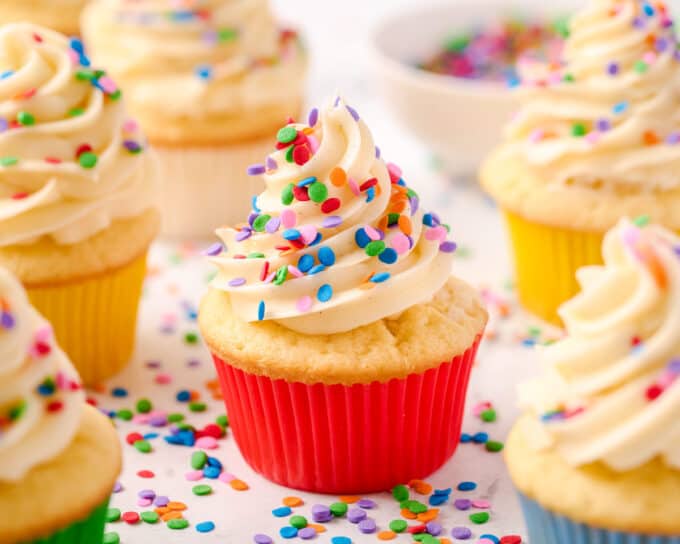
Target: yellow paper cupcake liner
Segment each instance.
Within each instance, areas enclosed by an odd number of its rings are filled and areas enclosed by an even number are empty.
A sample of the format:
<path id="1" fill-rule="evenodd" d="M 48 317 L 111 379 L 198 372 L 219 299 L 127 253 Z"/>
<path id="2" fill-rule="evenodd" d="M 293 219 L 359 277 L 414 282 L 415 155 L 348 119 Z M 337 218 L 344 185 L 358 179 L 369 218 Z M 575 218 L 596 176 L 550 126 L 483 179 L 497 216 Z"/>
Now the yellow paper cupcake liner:
<path id="1" fill-rule="evenodd" d="M 561 326 L 561 321 L 557 313 L 559 306 L 580 292 L 576 277 L 576 271 L 583 266 L 602 263 L 601 251 L 604 233 L 581 231 L 554 227 L 526 220 L 520 216 L 506 210 L 504 214 L 509 230 L 515 258 L 515 275 L 520 302 L 530 312 L 551 323 Z"/>
<path id="2" fill-rule="evenodd" d="M 146 254 L 125 266 L 78 282 L 59 285 L 28 288 L 28 294 L 34 306 L 51 322 L 60 347 L 67 353 L 79 372 L 85 384 L 94 385 L 120 371 L 130 360 L 134 347 L 138 307 L 146 271 Z"/>

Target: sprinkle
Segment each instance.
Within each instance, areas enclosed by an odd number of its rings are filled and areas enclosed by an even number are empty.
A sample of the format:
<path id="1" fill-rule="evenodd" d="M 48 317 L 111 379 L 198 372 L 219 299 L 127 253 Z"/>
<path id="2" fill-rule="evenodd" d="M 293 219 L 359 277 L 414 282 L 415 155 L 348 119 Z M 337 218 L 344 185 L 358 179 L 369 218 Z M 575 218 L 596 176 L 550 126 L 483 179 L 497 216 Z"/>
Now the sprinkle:
<path id="1" fill-rule="evenodd" d="M 281 223 L 285 229 L 291 229 L 296 225 L 297 221 L 297 215 L 295 211 L 289 208 L 287 208 L 281 212 L 280 219 Z"/>
<path id="2" fill-rule="evenodd" d="M 308 126 L 313 127 L 317 124 L 319 116 L 319 111 L 317 108 L 313 108 L 310 112 L 308 118 Z"/>
<path id="3" fill-rule="evenodd" d="M 251 176 L 261 175 L 265 173 L 266 169 L 264 165 L 258 164 L 256 165 L 252 165 L 247 168 L 247 174 Z"/>
<path id="4" fill-rule="evenodd" d="M 470 515 L 469 518 L 472 523 L 479 524 L 484 524 L 489 521 L 490 517 L 489 513 L 487 512 L 478 512 L 480 513 L 475 513 Z"/>
<path id="5" fill-rule="evenodd" d="M 328 214 L 333 212 L 340 208 L 341 204 L 340 199 L 336 197 L 332 197 L 324 201 L 321 205 L 321 210 L 324 214 Z"/>
<path id="6" fill-rule="evenodd" d="M 326 186 L 322 183 L 318 182 L 313 182 L 309 187 L 308 193 L 310 198 L 313 202 L 320 203 L 324 202 L 328 196 L 328 190 Z"/>
<path id="7" fill-rule="evenodd" d="M 279 130 L 277 134 L 277 141 L 283 144 L 287 144 L 292 142 L 296 139 L 298 135 L 298 131 L 294 127 L 290 126 L 286 126 Z"/>
<path id="8" fill-rule="evenodd" d="M 265 303 L 262 299 L 258 304 L 258 308 L 257 315 L 258 321 L 263 321 L 265 316 Z"/>
<path id="9" fill-rule="evenodd" d="M 318 290 L 317 295 L 317 299 L 321 302 L 326 302 L 331 299 L 333 295 L 333 291 L 332 287 L 328 284 L 323 284 Z"/>
<path id="10" fill-rule="evenodd" d="M 620 68 L 618 63 L 613 61 L 609 63 L 608 62 L 606 70 L 607 74 L 611 75 L 612 76 L 616 76 L 619 72 Z"/>
<path id="11" fill-rule="evenodd" d="M 218 255 L 222 252 L 223 248 L 222 244 L 218 242 L 212 245 L 205 250 L 203 251 L 203 255 L 206 256 L 214 256 Z"/>
<path id="12" fill-rule="evenodd" d="M 34 125 L 36 121 L 34 116 L 30 112 L 20 111 L 17 115 L 17 120 L 20 125 L 25 126 L 30 126 Z"/>
<path id="13" fill-rule="evenodd" d="M 360 119 L 360 117 L 358 113 L 355 109 L 348 105 L 346 105 L 346 108 L 347 110 L 353 118 L 354 120 L 358 122 Z"/>
<path id="14" fill-rule="evenodd" d="M 318 258 L 320 263 L 326 266 L 331 266 L 335 264 L 336 258 L 335 254 L 330 247 L 324 246 L 319 249 L 318 254 Z"/>
<path id="15" fill-rule="evenodd" d="M 335 167 L 330 173 L 329 177 L 332 184 L 337 187 L 342 187 L 346 184 L 348 179 L 346 171 L 340 167 Z"/>

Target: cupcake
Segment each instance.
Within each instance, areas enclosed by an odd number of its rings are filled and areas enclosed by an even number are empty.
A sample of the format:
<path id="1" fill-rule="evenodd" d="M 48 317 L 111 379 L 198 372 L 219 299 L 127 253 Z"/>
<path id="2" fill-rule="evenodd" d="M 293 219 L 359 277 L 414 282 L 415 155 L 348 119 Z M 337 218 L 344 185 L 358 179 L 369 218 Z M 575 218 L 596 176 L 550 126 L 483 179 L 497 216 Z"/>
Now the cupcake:
<path id="1" fill-rule="evenodd" d="M 276 147 L 263 164 L 266 190 L 254 200 L 254 208 L 245 224 L 216 231 L 223 242 L 207 250 L 219 270 L 200 307 L 199 320 L 203 336 L 213 355 L 235 438 L 247 462 L 262 475 L 285 486 L 326 493 L 358 493 L 376 491 L 432 473 L 451 457 L 458 443 L 469 376 L 487 317 L 475 289 L 450 276 L 455 244 L 448 240 L 448 229 L 436 214 L 420 211 L 418 195 L 403 181 L 398 166 L 384 163 L 366 125 L 355 110 L 338 99 L 320 111 L 313 109 L 307 123 L 289 123 L 278 131 Z"/>
<path id="2" fill-rule="evenodd" d="M 92 69 L 79 41 L 31 24 L 19 23 L 0 28 L 0 264 L 10 269 L 23 282 L 34 305 L 51 321 L 60 344 L 77 367 L 85 383 L 93 384 L 117 372 L 129 359 L 133 349 L 138 303 L 145 274 L 146 252 L 160 225 L 159 215 L 155 207 L 157 171 L 155 158 L 146 151 L 135 124 L 128 119 L 119 90 L 104 72 Z"/>
<path id="3" fill-rule="evenodd" d="M 88 0 L 3 0 L 0 4 L 0 25 L 16 22 L 24 22 L 29 21 L 72 36 L 79 34 L 79 19 L 81 11 Z"/>
<path id="4" fill-rule="evenodd" d="M 583 291 L 559 309 L 569 336 L 542 351 L 546 368 L 543 376 L 521 388 L 521 401 L 527 413 L 513 429 L 505 450 L 510 473 L 520 493 L 531 541 L 543 544 L 678 544 L 680 538 L 680 363 L 680 238 L 658 226 L 638 226 L 624 219 L 606 237 L 603 246 L 604 266 L 583 267 L 577 275 Z"/>
<path id="5" fill-rule="evenodd" d="M 527 309 L 545 319 L 558 324 L 557 307 L 579 291 L 574 272 L 581 266 L 601 263 L 599 251 L 604 234 L 622 218 L 649 214 L 654 222 L 680 231 L 680 118 L 675 114 L 680 106 L 680 57 L 673 23 L 665 3 L 634 0 L 591 0 L 586 8 L 573 18 L 562 65 L 546 67 L 536 63 L 524 63 L 520 68 L 525 77 L 519 95 L 523 106 L 507 129 L 506 140 L 481 168 L 481 184 L 498 202 L 506 218 L 514 248 L 519 298 Z"/>
<path id="6" fill-rule="evenodd" d="M 163 233 L 170 236 L 213 236 L 215 227 L 238 222 L 250 211 L 252 197 L 263 189 L 259 178 L 246 175 L 246 168 L 269 151 L 271 133 L 288 118 L 300 113 L 306 69 L 306 55 L 295 32 L 278 28 L 266 0 L 193 0 L 181 6 L 170 0 L 101 0 L 92 2 L 83 15 L 83 31 L 90 52 L 97 61 L 111 71 L 126 92 L 129 105 L 161 157 L 163 188 L 162 195 Z"/>
<path id="7" fill-rule="evenodd" d="M 85 402 L 85 395 L 76 372 L 66 356 L 55 342 L 50 325 L 31 305 L 22 287 L 7 270 L 0 268 L 0 510 L 3 519 L 0 540 L 1 544 L 98 544 L 102 542 L 107 504 L 121 465 L 121 456 L 118 438 L 109 420 Z M 45 497 L 36 509 L 36 497 Z"/>

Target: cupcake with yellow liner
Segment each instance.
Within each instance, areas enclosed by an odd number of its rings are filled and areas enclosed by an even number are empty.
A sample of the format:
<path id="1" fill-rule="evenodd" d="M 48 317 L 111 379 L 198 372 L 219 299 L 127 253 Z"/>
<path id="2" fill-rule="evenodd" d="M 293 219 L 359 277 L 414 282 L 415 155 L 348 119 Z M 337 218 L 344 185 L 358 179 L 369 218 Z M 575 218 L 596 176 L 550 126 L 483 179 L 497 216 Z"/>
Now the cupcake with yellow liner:
<path id="1" fill-rule="evenodd" d="M 97 0 L 83 12 L 83 31 L 89 51 L 97 61 L 111 71 L 126 92 L 129 105 L 161 157 L 163 186 L 162 199 L 164 234 L 172 236 L 212 236 L 216 227 L 240 221 L 250 211 L 252 197 L 263 189 L 259 178 L 246 175 L 246 168 L 269 151 L 271 133 L 289 117 L 298 115 L 302 105 L 306 68 L 306 55 L 295 32 L 279 29 L 266 0 L 193 0 L 178 7 L 172 0 Z"/>
<path id="2" fill-rule="evenodd" d="M 276 150 L 266 158 L 265 190 L 257 199 L 246 224 L 217 230 L 222 242 L 208 250 L 219 271 L 198 313 L 202 333 L 213 354 L 235 437 L 246 460 L 261 474 L 285 486 L 328 493 L 355 493 L 381 490 L 434 472 L 453 454 L 459 439 L 468 379 L 487 317 L 475 289 L 450 276 L 454 243 L 447 240 L 448 230 L 436 214 L 420 212 L 418 195 L 406 185 L 397 166 L 383 162 L 366 125 L 355 110 L 338 99 L 320 111 L 312 110 L 308 123 L 289 123 L 278 132 Z"/>
<path id="3" fill-rule="evenodd" d="M 79 21 L 81 12 L 88 0 L 3 0 L 0 4 L 0 25 L 18 22 L 30 22 L 44 26 L 71 36 L 79 35 Z"/>
<path id="4" fill-rule="evenodd" d="M 32 24 L 13 24 L 0 29 L 0 176 L 0 264 L 12 270 L 26 286 L 30 299 L 53 324 L 58 340 L 89 385 L 116 373 L 130 358 L 134 343 L 137 309 L 145 272 L 146 251 L 159 228 L 159 215 L 154 206 L 157 189 L 157 169 L 154 157 L 144 150 L 144 143 L 134 123 L 129 121 L 118 90 L 106 73 L 88 68 L 89 62 L 79 42 Z"/>
<path id="5" fill-rule="evenodd" d="M 557 306 L 578 292 L 574 274 L 580 266 L 600 263 L 599 249 L 605 232 L 614 226 L 621 217 L 649 214 L 653 221 L 675 230 L 680 230 L 680 120 L 676 114 L 680 104 L 680 59 L 672 20 L 664 3 L 633 0 L 591 0 L 588 6 L 573 18 L 563 65 L 546 67 L 524 64 L 525 79 L 519 94 L 523 106 L 508 128 L 505 143 L 487 160 L 480 173 L 483 186 L 498 202 L 507 219 L 515 255 L 519 297 L 526 308 L 546 320 L 558 323 Z"/>
<path id="6" fill-rule="evenodd" d="M 102 542 L 107 504 L 121 465 L 120 444 L 110 421 L 85 403 L 85 395 L 78 376 L 68 359 L 55 342 L 50 325 L 31 305 L 21 285 L 7 270 L 0 268 L 0 509 L 3 519 L 0 544 L 97 544 Z M 46 496 L 50 499 L 42 501 L 37 516 L 35 501 L 37 496 Z"/>
<path id="7" fill-rule="evenodd" d="M 678 544 L 680 535 L 680 334 L 680 238 L 658 226 L 640 227 L 625 219 L 605 237 L 603 248 L 604 266 L 583 267 L 577 275 L 583 291 L 559 310 L 569 335 L 541 352 L 546 366 L 542 377 L 521 387 L 520 399 L 527 412 L 512 432 L 505 451 L 511 476 L 521 494 L 531 541 L 543 544 Z"/>

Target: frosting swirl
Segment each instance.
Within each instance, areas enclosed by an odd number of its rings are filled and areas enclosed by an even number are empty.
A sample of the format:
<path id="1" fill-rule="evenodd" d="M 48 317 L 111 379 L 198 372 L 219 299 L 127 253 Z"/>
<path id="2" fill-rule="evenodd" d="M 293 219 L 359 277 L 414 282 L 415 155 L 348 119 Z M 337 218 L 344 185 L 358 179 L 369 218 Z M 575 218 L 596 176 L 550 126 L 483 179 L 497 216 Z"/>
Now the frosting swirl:
<path id="1" fill-rule="evenodd" d="M 640 0 L 592 0 L 585 9 L 573 18 L 562 66 L 534 66 L 526 64 L 519 70 L 526 75 L 519 93 L 522 108 L 508 127 L 506 152 L 521 158 L 543 179 L 556 183 L 575 183 L 597 186 L 602 184 L 618 189 L 668 189 L 680 186 L 680 88 L 680 55 L 670 13 L 663 2 L 648 2 Z"/>
<path id="2" fill-rule="evenodd" d="M 627 220 L 623 221 L 606 235 L 603 247 L 605 266 L 585 267 L 577 274 L 584 291 L 560 309 L 568 334 L 566 338 L 544 349 L 542 354 L 547 368 L 544 377 L 524 386 L 521 392 L 522 402 L 536 417 L 529 420 L 527 434 L 534 446 L 541 449 L 554 447 L 572 466 L 600 461 L 619 471 L 634 469 L 660 455 L 673 468 L 680 469 L 680 424 L 676 415 L 680 412 L 680 257 L 680 239 L 659 226 L 639 227 Z"/>
<path id="3" fill-rule="evenodd" d="M 402 311 L 415 304 L 429 300 L 449 279 L 455 243 L 446 241 L 448 229 L 435 214 L 423 214 L 416 193 L 407 187 L 398 168 L 383 161 L 366 125 L 355 110 L 338 99 L 321 111 L 312 110 L 308 124 L 290 123 L 278 132 L 277 150 L 267 158 L 265 165 L 252 167 L 251 174 L 264 173 L 266 190 L 254 200 L 255 210 L 241 228 L 223 228 L 216 231 L 224 243 L 209 250 L 219 270 L 212 287 L 229 292 L 234 310 L 244 321 L 274 320 L 291 329 L 308 334 L 329 334 L 347 331 Z"/>
<path id="4" fill-rule="evenodd" d="M 72 244 L 86 239 L 109 226 L 113 220 L 137 216 L 152 206 L 155 197 L 156 165 L 151 155 L 144 153 L 134 123 L 127 121 L 119 90 L 105 73 L 88 68 L 89 60 L 82 52 L 82 44 L 54 32 L 34 25 L 21 23 L 4 26 L 0 32 L 0 246 L 29 243 L 45 235 L 60 244 Z"/>
<path id="5" fill-rule="evenodd" d="M 85 399 L 77 374 L 65 355 L 54 342 L 50 325 L 32 308 L 22 287 L 5 269 L 0 268 L 0 384 L 0 481 L 19 481 L 32 467 L 58 456 L 68 445 L 77 431 Z"/>
<path id="6" fill-rule="evenodd" d="M 148 114 L 155 112 L 162 116 L 186 118 L 189 122 L 205 118 L 214 123 L 226 121 L 241 113 L 292 101 L 297 103 L 301 94 L 306 64 L 305 57 L 296 34 L 288 30 L 279 30 L 266 0 L 192 0 L 183 2 L 181 8 L 169 0 L 99 0 L 86 9 L 84 30 L 91 53 L 119 79 L 135 108 Z M 172 92 L 158 92 L 163 89 L 172 89 Z"/>

